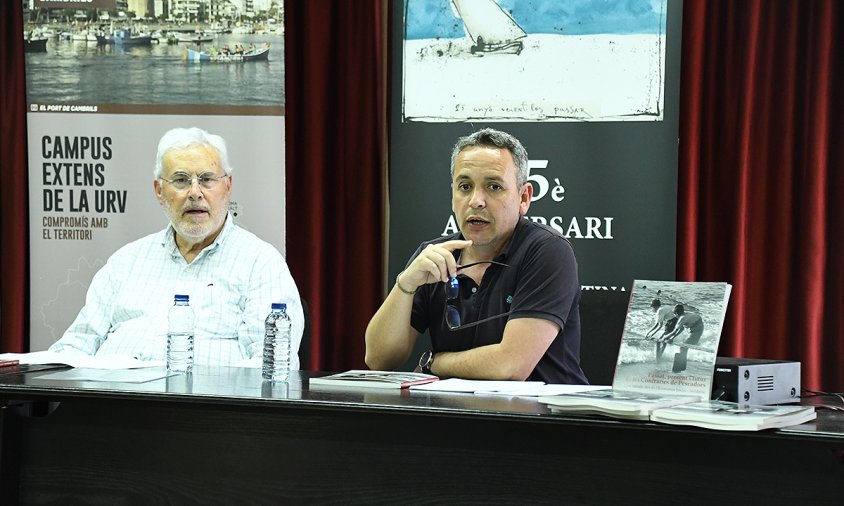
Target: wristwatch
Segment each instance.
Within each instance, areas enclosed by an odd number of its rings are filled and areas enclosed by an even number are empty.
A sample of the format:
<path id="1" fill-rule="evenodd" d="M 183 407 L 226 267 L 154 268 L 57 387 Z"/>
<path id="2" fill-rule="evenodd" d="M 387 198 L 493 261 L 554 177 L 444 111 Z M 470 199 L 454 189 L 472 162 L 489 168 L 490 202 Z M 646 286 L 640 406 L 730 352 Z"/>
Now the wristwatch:
<path id="1" fill-rule="evenodd" d="M 433 374 L 431 370 L 431 366 L 433 362 L 434 358 L 434 353 L 431 349 L 423 353 L 420 358 L 419 363 L 419 367 L 421 372 L 425 374 Z"/>

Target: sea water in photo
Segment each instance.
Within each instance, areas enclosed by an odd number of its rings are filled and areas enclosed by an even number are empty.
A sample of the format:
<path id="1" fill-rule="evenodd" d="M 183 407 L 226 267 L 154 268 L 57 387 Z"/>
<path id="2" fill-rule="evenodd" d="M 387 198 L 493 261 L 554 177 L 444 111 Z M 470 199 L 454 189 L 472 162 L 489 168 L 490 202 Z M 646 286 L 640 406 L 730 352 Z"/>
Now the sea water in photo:
<path id="1" fill-rule="evenodd" d="M 61 102 L 99 104 L 174 104 L 259 105 L 274 106 L 283 105 L 285 97 L 284 39 L 281 35 L 251 34 L 215 34 L 211 42 L 169 44 L 163 39 L 148 46 L 118 45 L 101 45 L 95 42 L 50 39 L 47 44 L 47 52 L 26 53 L 27 79 L 27 97 L 29 102 Z M 205 51 L 226 46 L 233 50 L 238 43 L 246 50 L 250 43 L 259 48 L 267 43 L 271 46 L 267 61 L 228 62 L 185 62 L 182 57 L 187 48 Z"/>

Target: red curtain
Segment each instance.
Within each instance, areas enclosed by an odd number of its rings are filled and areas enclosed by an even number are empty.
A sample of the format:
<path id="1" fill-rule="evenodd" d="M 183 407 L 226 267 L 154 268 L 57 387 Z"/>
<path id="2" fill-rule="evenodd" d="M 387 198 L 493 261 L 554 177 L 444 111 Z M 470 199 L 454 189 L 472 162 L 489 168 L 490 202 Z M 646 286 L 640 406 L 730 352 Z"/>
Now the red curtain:
<path id="1" fill-rule="evenodd" d="M 803 387 L 844 391 L 844 239 L 844 143 L 841 138 L 844 127 L 844 4 L 835 0 L 794 1 L 790 0 L 685 0 L 683 17 L 678 248 L 678 278 L 688 280 L 725 280 L 734 284 L 719 355 L 802 361 Z"/>
<path id="2" fill-rule="evenodd" d="M 25 82 L 22 19 L 22 3 L 18 1 L 0 2 L 0 169 L 2 173 L 0 184 L 0 267 L 0 351 L 7 352 L 28 351 L 28 299 L 28 218 L 25 95 Z"/>
<path id="3" fill-rule="evenodd" d="M 301 1 L 285 1 L 286 37 L 287 260 L 294 278 L 313 315 L 311 368 L 319 370 L 342 370 L 364 367 L 364 332 L 369 319 L 383 299 L 385 142 L 384 19 L 386 3 L 381 0 L 361 0 L 353 2 L 321 0 Z"/>

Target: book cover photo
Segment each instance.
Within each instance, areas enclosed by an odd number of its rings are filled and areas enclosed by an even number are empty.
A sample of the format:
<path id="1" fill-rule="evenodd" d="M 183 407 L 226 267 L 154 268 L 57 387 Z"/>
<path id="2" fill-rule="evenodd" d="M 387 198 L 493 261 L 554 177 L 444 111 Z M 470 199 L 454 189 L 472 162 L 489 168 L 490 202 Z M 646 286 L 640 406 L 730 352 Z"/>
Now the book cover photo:
<path id="1" fill-rule="evenodd" d="M 612 387 L 619 390 L 668 395 L 694 395 L 702 399 L 710 399 L 715 361 L 732 285 L 721 282 L 686 282 L 635 280 L 632 289 Z"/>

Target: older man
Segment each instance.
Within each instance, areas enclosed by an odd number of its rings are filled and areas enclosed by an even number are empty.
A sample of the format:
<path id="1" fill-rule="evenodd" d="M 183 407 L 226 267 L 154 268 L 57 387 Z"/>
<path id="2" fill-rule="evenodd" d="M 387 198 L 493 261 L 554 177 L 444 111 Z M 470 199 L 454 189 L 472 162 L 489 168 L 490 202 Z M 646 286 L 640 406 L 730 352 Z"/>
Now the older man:
<path id="1" fill-rule="evenodd" d="M 159 142 L 153 185 L 155 195 L 170 222 L 164 230 L 132 242 L 115 252 L 93 279 L 88 291 L 85 305 L 69 328 L 49 350 L 96 354 L 125 354 L 144 359 L 165 359 L 167 315 L 175 294 L 187 294 L 196 314 L 195 333 L 195 364 L 200 365 L 232 365 L 257 364 L 262 350 L 263 322 L 273 302 L 285 302 L 293 322 L 292 367 L 298 368 L 297 352 L 304 325 L 304 318 L 297 288 L 281 255 L 274 247 L 234 223 L 228 211 L 232 188 L 232 177 L 224 139 L 197 128 L 169 130 Z"/>
<path id="2" fill-rule="evenodd" d="M 366 333 L 366 364 L 373 369 L 394 369 L 408 360 L 419 334 L 429 329 L 433 348 L 422 355 L 418 369 L 438 375 L 474 379 L 539 380 L 551 383 L 587 383 L 579 363 L 580 348 L 579 285 L 576 260 L 570 243 L 553 229 L 525 219 L 534 189 L 528 181 L 528 156 L 522 144 L 510 134 L 486 128 L 458 140 L 451 155 L 452 207 L 461 231 L 457 234 L 423 243 L 399 275 L 391 292 L 369 323 Z"/>

